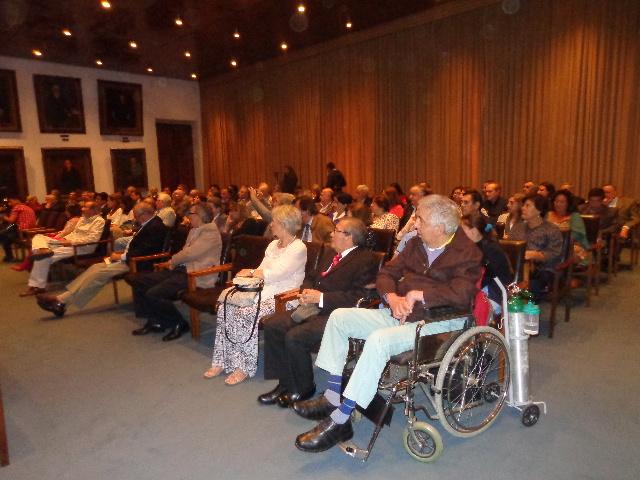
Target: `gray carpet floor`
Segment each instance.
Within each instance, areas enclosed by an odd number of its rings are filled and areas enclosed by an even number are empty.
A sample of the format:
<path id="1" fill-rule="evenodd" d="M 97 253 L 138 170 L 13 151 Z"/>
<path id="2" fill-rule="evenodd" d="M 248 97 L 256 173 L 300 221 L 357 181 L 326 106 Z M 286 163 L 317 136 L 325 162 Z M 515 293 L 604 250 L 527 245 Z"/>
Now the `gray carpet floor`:
<path id="1" fill-rule="evenodd" d="M 121 306 L 115 306 L 110 286 L 83 311 L 71 310 L 63 320 L 56 320 L 38 308 L 33 298 L 18 298 L 18 292 L 25 288 L 26 276 L 0 264 L 0 376 L 7 419 L 11 465 L 0 469 L 0 479 L 200 479 L 223 478 L 254 479 L 309 478 L 425 478 L 514 479 L 634 479 L 640 478 L 640 342 L 639 321 L 640 273 L 623 271 L 594 298 L 592 307 L 576 306 L 570 323 L 559 323 L 553 340 L 541 336 L 530 341 L 532 392 L 536 398 L 547 402 L 549 410 L 534 428 L 524 428 L 515 409 L 505 409 L 489 430 L 471 439 L 454 438 L 437 425 L 444 438 L 445 452 L 437 462 L 425 466 L 407 456 L 400 438 L 405 424 L 401 412 L 396 412 L 391 427 L 383 429 L 369 461 L 363 464 L 334 449 L 322 454 L 304 454 L 293 447 L 294 437 L 312 424 L 279 407 L 259 407 L 255 398 L 275 385 L 262 379 L 262 369 L 254 379 L 232 388 L 224 385 L 222 379 L 204 380 L 201 373 L 209 366 L 214 324 L 207 320 L 203 337 L 198 343 L 187 336 L 175 342 L 162 343 L 159 336 L 133 337 L 129 332 L 140 324 L 132 313 L 127 285 L 119 286 L 124 298 Z M 369 421 L 358 423 L 355 440 L 364 445 L 372 429 Z"/>

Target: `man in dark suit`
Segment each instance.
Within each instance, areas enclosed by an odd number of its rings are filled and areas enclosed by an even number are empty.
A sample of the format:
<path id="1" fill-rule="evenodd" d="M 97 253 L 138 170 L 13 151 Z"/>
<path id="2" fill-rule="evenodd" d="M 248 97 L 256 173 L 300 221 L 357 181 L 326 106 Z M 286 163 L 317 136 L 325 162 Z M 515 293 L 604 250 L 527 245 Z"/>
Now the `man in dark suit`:
<path id="1" fill-rule="evenodd" d="M 611 184 L 607 184 L 602 187 L 604 191 L 605 195 L 604 203 L 610 208 L 615 208 L 617 213 L 617 223 L 620 229 L 619 237 L 624 240 L 630 237 L 630 232 L 640 225 L 640 206 L 637 200 L 629 197 L 619 196 L 615 185 Z"/>
<path id="2" fill-rule="evenodd" d="M 331 234 L 334 230 L 334 225 L 327 215 L 318 214 L 317 205 L 311 197 L 304 196 L 296 201 L 296 207 L 301 210 L 302 216 L 302 227 L 301 240 L 306 241 L 312 241 L 318 243 L 328 243 L 331 238 Z"/>
<path id="3" fill-rule="evenodd" d="M 162 252 L 166 236 L 166 229 L 161 219 L 155 215 L 155 209 L 144 201 L 135 206 L 133 211 L 135 220 L 140 227 L 123 253 L 113 253 L 102 262 L 93 265 L 65 287 L 65 291 L 57 296 L 44 294 L 38 295 L 37 300 L 40 307 L 53 313 L 61 318 L 69 305 L 73 304 L 82 309 L 113 277 L 129 272 L 129 266 L 127 260 L 132 257 L 152 255 Z M 142 270 L 152 268 L 152 263 L 142 263 L 137 267 Z"/>
<path id="4" fill-rule="evenodd" d="M 291 312 L 276 313 L 263 319 L 265 344 L 265 379 L 277 379 L 280 383 L 271 391 L 258 397 L 258 401 L 263 404 L 277 404 L 283 408 L 289 406 L 292 402 L 309 398 L 315 393 L 311 353 L 319 347 L 327 320 L 332 311 L 338 308 L 355 306 L 357 300 L 365 295 L 364 287 L 374 281 L 378 267 L 375 255 L 364 248 L 366 237 L 366 228 L 363 222 L 356 218 L 345 218 L 339 221 L 331 240 L 331 249 L 327 249 L 319 263 L 316 271 L 308 273 L 303 284 L 304 289 L 300 295 L 301 309 L 312 305 L 318 307 L 317 312 L 301 323 L 295 323 L 292 319 Z"/>
<path id="5" fill-rule="evenodd" d="M 329 188 L 333 190 L 334 193 L 340 193 L 347 184 L 344 176 L 335 166 L 334 162 L 330 162 L 326 164 L 327 172 L 327 178 L 325 188 Z"/>

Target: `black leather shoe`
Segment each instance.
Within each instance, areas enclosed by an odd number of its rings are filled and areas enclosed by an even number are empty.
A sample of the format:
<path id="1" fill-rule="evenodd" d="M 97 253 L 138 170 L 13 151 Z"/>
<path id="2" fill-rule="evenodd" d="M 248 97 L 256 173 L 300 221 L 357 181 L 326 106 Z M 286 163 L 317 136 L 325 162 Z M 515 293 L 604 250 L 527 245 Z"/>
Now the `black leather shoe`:
<path id="1" fill-rule="evenodd" d="M 328 417 L 337 407 L 331 404 L 323 394 L 315 398 L 308 400 L 295 402 L 292 406 L 293 410 L 301 417 L 312 420 L 321 420 Z"/>
<path id="2" fill-rule="evenodd" d="M 257 400 L 260 404 L 265 405 L 271 405 L 275 404 L 279 396 L 286 393 L 286 388 L 282 384 L 278 383 L 274 389 L 270 391 L 259 396 Z"/>
<path id="3" fill-rule="evenodd" d="M 180 322 L 166 335 L 162 339 L 162 341 L 171 341 L 181 338 L 182 334 L 189 331 L 189 327 L 188 323 L 184 322 Z"/>
<path id="4" fill-rule="evenodd" d="M 60 318 L 64 316 L 66 309 L 66 305 L 62 302 L 58 301 L 56 297 L 52 295 L 40 294 L 37 297 L 37 302 L 40 307 L 44 310 L 54 313 L 55 316 Z"/>
<path id="5" fill-rule="evenodd" d="M 278 405 L 282 408 L 288 408 L 292 406 L 294 402 L 304 401 L 309 399 L 315 395 L 316 390 L 315 385 L 310 391 L 301 394 L 299 393 L 283 392 L 276 400 Z"/>
<path id="6" fill-rule="evenodd" d="M 350 419 L 345 424 L 337 424 L 329 417 L 321 421 L 311 430 L 300 435 L 296 439 L 295 446 L 300 450 L 308 452 L 321 452 L 329 449 L 341 442 L 349 440 L 353 437 L 353 431 Z"/>
<path id="7" fill-rule="evenodd" d="M 144 326 L 138 329 L 132 331 L 132 335 L 139 336 L 146 335 L 153 332 L 156 333 L 164 332 L 164 328 L 158 324 L 154 324 L 148 321 Z"/>

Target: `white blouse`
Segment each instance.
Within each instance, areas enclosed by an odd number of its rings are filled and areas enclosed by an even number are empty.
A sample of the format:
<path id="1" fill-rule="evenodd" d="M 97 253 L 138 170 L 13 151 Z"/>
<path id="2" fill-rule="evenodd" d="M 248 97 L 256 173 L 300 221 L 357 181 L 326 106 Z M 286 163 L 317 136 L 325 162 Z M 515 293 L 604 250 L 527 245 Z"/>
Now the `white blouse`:
<path id="1" fill-rule="evenodd" d="M 304 279 L 305 273 L 305 266 L 307 257 L 306 246 L 300 239 L 296 239 L 284 248 L 278 248 L 278 240 L 276 239 L 269 244 L 265 252 L 265 255 L 258 269 L 263 271 L 265 283 L 262 293 L 262 299 L 271 299 L 276 294 L 300 287 Z"/>
<path id="2" fill-rule="evenodd" d="M 122 220 L 123 216 L 122 208 L 118 208 L 113 214 L 108 214 L 106 215 L 106 219 L 111 220 L 111 225 L 114 226 L 119 226 L 122 224 Z"/>

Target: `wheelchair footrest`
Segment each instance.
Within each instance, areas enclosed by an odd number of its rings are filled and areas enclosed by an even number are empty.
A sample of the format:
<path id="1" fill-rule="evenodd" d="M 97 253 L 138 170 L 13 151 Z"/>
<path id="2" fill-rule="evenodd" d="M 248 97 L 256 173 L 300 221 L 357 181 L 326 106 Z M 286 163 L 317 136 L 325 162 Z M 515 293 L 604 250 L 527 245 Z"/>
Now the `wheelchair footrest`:
<path id="1" fill-rule="evenodd" d="M 348 441 L 346 442 L 342 442 L 338 444 L 338 447 L 346 454 L 354 458 L 360 459 L 364 462 L 366 461 L 369 455 L 369 450 L 358 447 L 353 441 Z"/>
<path id="2" fill-rule="evenodd" d="M 384 418 L 382 418 L 386 404 L 386 400 L 380 395 L 376 394 L 372 401 L 366 409 L 363 409 L 357 405 L 357 408 L 362 414 L 376 425 L 380 424 L 389 426 L 392 418 L 394 409 L 393 405 L 390 406 Z"/>

